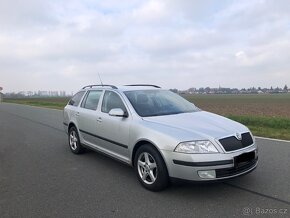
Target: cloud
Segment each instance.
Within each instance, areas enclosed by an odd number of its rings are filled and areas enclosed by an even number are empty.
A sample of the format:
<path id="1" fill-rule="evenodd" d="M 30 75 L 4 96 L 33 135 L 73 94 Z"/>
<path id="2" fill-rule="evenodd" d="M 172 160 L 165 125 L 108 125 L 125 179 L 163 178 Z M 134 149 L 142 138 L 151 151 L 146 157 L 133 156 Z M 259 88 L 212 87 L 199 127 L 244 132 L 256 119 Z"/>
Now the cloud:
<path id="1" fill-rule="evenodd" d="M 245 56 L 246 55 L 244 51 L 240 51 L 235 54 L 235 55 L 237 58 L 241 58 Z"/>
<path id="2" fill-rule="evenodd" d="M 141 1 L 133 0 L 115 1 L 73 0 L 69 2 L 61 0 L 42 1 L 30 0 L 24 1 L 13 0 L 0 2 L 0 85 L 7 91 L 32 90 L 60 90 L 75 91 L 85 84 L 98 83 L 98 72 L 106 83 L 120 84 L 137 83 L 155 83 L 167 88 L 174 88 L 185 89 L 190 87 L 213 86 L 245 87 L 252 86 L 281 86 L 285 83 L 290 84 L 289 64 L 290 54 L 290 29 L 289 16 L 290 3 L 283 1 L 264 0 L 252 1 L 234 1 L 230 0 L 216 1 L 157 0 Z"/>

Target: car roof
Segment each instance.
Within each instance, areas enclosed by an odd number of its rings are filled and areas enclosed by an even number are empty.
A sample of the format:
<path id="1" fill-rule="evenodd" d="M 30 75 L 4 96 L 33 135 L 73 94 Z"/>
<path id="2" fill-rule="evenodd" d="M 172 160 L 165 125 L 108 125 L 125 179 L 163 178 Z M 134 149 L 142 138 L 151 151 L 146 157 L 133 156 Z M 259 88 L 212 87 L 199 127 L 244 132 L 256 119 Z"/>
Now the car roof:
<path id="1" fill-rule="evenodd" d="M 91 85 L 86 87 L 85 87 L 81 90 L 101 90 L 99 89 L 106 90 L 118 90 L 123 92 L 126 91 L 146 90 L 160 90 L 161 88 L 157 86 L 153 85 L 125 85 L 119 86 L 103 85 L 105 86 L 99 85 Z"/>
<path id="2" fill-rule="evenodd" d="M 161 89 L 156 87 L 150 86 L 118 86 L 118 89 L 122 91 L 129 91 L 144 90 L 157 90 Z"/>

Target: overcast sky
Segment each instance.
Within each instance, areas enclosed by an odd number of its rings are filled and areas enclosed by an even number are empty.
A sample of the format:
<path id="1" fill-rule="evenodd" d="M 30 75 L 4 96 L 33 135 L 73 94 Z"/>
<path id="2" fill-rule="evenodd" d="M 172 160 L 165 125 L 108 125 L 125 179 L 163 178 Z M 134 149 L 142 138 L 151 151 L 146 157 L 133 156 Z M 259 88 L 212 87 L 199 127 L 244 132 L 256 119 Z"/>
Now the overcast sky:
<path id="1" fill-rule="evenodd" d="M 186 89 L 192 87 L 245 87 L 258 86 L 265 87 L 290 85 L 290 1 L 245 0 L 236 1 L 230 0 L 149 0 L 145 1 L 135 0 L 69 0 L 51 0 L 47 1 L 37 0 L 2 0 L 0 4 L 0 86 L 4 87 L 4 92 L 17 91 L 57 90 L 76 91 L 84 85 L 99 83 L 98 74 L 99 72 L 104 83 L 118 85 L 134 83 L 152 83 L 167 88 Z"/>

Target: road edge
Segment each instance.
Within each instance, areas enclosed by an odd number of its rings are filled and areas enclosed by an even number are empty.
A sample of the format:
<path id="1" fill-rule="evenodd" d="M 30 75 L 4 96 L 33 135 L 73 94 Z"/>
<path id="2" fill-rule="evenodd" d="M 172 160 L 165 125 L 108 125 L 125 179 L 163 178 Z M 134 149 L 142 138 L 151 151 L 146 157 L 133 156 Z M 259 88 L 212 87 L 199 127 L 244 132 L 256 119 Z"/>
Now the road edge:
<path id="1" fill-rule="evenodd" d="M 279 139 L 271 138 L 256 136 L 255 137 L 255 138 L 260 139 L 268 140 L 282 142 L 290 143 L 290 141 L 288 140 Z"/>
<path id="2" fill-rule="evenodd" d="M 7 102 L 3 102 L 1 103 L 8 104 L 13 104 L 25 106 L 37 108 L 44 109 L 54 110 L 59 111 L 63 111 L 62 109 L 58 109 L 43 107 L 36 106 L 24 104 L 12 103 Z M 280 139 L 270 138 L 258 136 L 255 136 L 255 138 L 260 139 L 275 141 L 282 142 L 290 143 L 290 140 L 286 140 Z"/>
<path id="3" fill-rule="evenodd" d="M 11 104 L 20 105 L 24 106 L 37 108 L 42 109 L 46 109 L 59 111 L 63 111 L 63 109 L 59 109 L 46 107 L 35 106 L 26 104 L 13 103 L 7 102 L 3 102 L 1 103 L 7 104 Z"/>

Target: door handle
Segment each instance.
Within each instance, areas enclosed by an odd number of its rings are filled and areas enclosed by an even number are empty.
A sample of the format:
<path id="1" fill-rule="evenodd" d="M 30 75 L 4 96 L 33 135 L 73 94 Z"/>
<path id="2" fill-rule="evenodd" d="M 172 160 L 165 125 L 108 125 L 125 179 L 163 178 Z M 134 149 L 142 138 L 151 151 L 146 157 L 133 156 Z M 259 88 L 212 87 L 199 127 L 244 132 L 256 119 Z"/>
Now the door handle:
<path id="1" fill-rule="evenodd" d="M 102 122 L 102 118 L 100 117 L 99 117 L 96 119 L 98 120 L 96 121 L 101 123 Z"/>
<path id="2" fill-rule="evenodd" d="M 78 112 L 77 111 L 75 115 L 77 116 L 80 116 L 80 113 Z"/>

